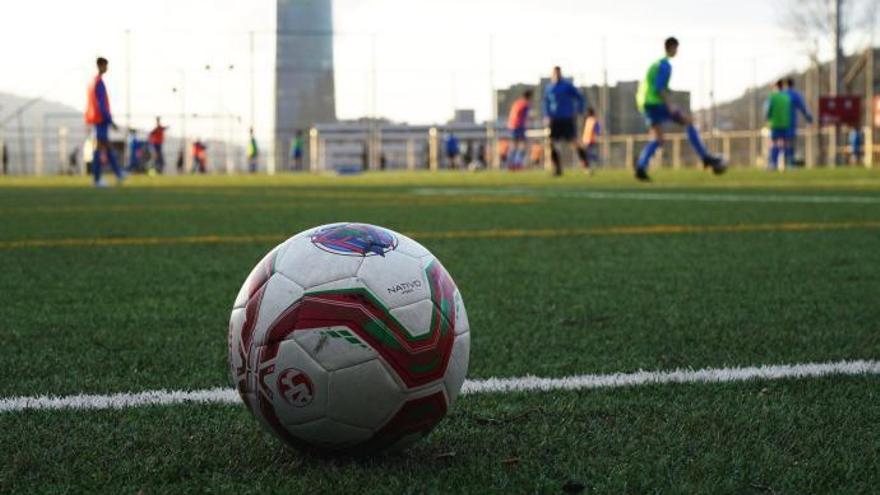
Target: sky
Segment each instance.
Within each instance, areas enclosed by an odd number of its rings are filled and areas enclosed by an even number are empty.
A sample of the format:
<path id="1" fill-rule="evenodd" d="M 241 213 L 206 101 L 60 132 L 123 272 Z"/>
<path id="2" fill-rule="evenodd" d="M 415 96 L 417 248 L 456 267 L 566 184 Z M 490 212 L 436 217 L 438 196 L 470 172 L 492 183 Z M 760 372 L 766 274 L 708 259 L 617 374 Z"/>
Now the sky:
<path id="1" fill-rule="evenodd" d="M 479 120 L 493 118 L 492 89 L 520 82 L 535 83 L 557 64 L 579 84 L 601 83 L 606 72 L 609 82 L 641 79 L 648 65 L 662 55 L 662 39 L 674 34 L 682 43 L 675 62 L 672 88 L 691 91 L 694 107 L 707 107 L 713 89 L 716 102 L 736 97 L 748 87 L 807 64 L 802 47 L 780 26 L 779 0 L 669 0 L 663 3 L 643 0 L 334 0 L 334 52 L 337 115 L 345 119 L 374 114 L 409 123 L 445 122 L 456 108 L 474 108 Z M 258 136 L 268 137 L 272 123 L 275 1 L 271 0 L 154 0 L 147 2 L 112 0 L 32 0 L 0 3 L 0 42 L 5 56 L 0 91 L 55 100 L 82 109 L 84 93 L 97 54 L 111 59 L 107 81 L 116 118 L 146 129 L 155 114 L 164 114 L 176 133 L 185 124 L 189 132 L 206 136 L 243 133 L 252 120 Z M 1 119 L 12 109 L 0 109 Z"/>

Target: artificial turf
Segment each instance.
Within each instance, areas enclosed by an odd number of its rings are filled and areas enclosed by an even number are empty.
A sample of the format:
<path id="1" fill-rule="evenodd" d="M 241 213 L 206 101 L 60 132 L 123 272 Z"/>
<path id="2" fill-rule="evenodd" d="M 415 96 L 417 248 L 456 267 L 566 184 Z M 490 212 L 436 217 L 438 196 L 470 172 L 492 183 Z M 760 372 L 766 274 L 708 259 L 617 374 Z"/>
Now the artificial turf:
<path id="1" fill-rule="evenodd" d="M 234 294 L 254 263 L 282 238 L 315 225 L 343 220 L 369 222 L 412 233 L 442 260 L 463 292 L 473 330 L 470 377 L 577 374 L 880 358 L 880 171 L 839 169 L 781 175 L 738 170 L 720 178 L 689 171 L 658 173 L 656 183 L 643 188 L 616 171 L 554 180 L 541 174 L 371 174 L 359 177 L 137 177 L 121 188 L 94 191 L 83 178 L 0 179 L 0 332 L 2 336 L 0 397 L 217 387 L 227 385 L 226 328 Z M 436 432 L 405 453 L 373 459 L 325 459 L 289 452 L 261 431 L 242 406 L 172 406 L 114 411 L 0 412 L 0 492 L 234 492 L 395 493 L 454 492 L 560 493 L 565 489 L 595 492 L 869 492 L 880 483 L 878 376 L 712 385 L 672 385 L 581 392 L 464 396 Z M 571 229 L 658 226 L 766 226 L 760 231 L 587 234 Z M 64 239 L 99 239 L 95 244 L 52 245 Z M 503 237 L 467 234 L 498 230 L 517 231 Z M 15 241 L 50 241 L 42 247 L 15 245 Z M 108 239 L 135 239 L 129 244 L 101 243 Z M 185 236 L 214 239 L 175 243 Z M 774 226 L 807 225 L 793 232 Z M 644 194 L 680 195 L 651 200 Z"/>

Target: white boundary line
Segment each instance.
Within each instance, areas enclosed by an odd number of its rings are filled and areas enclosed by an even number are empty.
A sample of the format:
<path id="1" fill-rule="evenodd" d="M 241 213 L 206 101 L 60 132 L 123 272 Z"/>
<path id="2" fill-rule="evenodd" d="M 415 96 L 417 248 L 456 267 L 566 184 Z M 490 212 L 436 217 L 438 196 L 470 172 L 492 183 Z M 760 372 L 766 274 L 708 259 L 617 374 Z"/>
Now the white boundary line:
<path id="1" fill-rule="evenodd" d="M 859 196 L 786 194 L 700 193 L 608 191 L 586 190 L 560 190 L 548 189 L 538 190 L 521 188 L 488 189 L 476 188 L 416 188 L 410 191 L 415 195 L 430 196 L 464 196 L 477 194 L 503 196 L 512 196 L 519 195 L 533 197 L 600 199 L 635 200 L 646 201 L 677 201 L 753 203 L 791 203 L 814 204 L 880 204 L 880 196 L 863 195 Z"/>
<path id="2" fill-rule="evenodd" d="M 880 375 L 880 360 L 857 360 L 820 363 L 729 368 L 711 368 L 696 370 L 681 369 L 670 371 L 643 371 L 602 375 L 581 375 L 558 378 L 544 378 L 529 376 L 514 378 L 494 378 L 469 380 L 464 383 L 462 394 L 471 394 L 558 391 L 572 391 L 603 388 L 613 388 L 649 385 L 685 383 L 722 383 L 755 380 L 775 380 L 789 378 L 813 378 L 832 375 Z M 187 403 L 223 404 L 238 403 L 240 399 L 234 389 L 214 388 L 194 391 L 175 391 L 159 390 L 136 393 L 121 393 L 106 395 L 94 395 L 15 397 L 0 399 L 0 413 L 33 410 L 81 409 L 85 410 L 120 409 L 154 405 L 169 405 Z"/>

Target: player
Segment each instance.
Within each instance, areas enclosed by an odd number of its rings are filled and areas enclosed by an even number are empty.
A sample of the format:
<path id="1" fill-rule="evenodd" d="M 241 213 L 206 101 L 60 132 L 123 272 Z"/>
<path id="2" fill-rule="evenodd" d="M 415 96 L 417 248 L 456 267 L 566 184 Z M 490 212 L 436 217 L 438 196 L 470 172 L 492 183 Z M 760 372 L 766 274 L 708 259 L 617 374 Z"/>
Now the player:
<path id="1" fill-rule="evenodd" d="M 455 170 L 458 166 L 460 151 L 459 139 L 450 131 L 445 140 L 445 151 L 448 162 L 448 167 Z"/>
<path id="2" fill-rule="evenodd" d="M 164 132 L 169 127 L 161 125 L 161 119 L 157 116 L 155 120 L 155 126 L 148 136 L 148 141 L 152 148 L 155 154 L 154 163 L 155 168 L 158 173 L 162 173 L 165 165 L 163 152 L 164 136 Z"/>
<path id="3" fill-rule="evenodd" d="M 254 173 L 257 171 L 258 163 L 259 151 L 256 140 L 254 134 L 253 128 L 249 128 L 249 138 L 247 150 L 248 165 L 250 173 Z"/>
<path id="4" fill-rule="evenodd" d="M 290 149 L 290 157 L 292 161 L 292 170 L 302 170 L 303 160 L 303 151 L 304 147 L 303 132 L 297 129 L 294 139 L 291 140 Z"/>
<path id="5" fill-rule="evenodd" d="M 848 150 L 849 156 L 848 163 L 855 165 L 861 164 L 864 156 L 863 146 L 864 142 L 864 137 L 861 130 L 857 127 L 851 127 L 847 133 L 848 139 Z"/>
<path id="6" fill-rule="evenodd" d="M 568 142 L 579 158 L 583 166 L 587 166 L 583 149 L 578 144 L 576 138 L 576 118 L 585 111 L 585 99 L 578 89 L 569 81 L 563 78 L 560 66 L 554 66 L 551 76 L 551 83 L 545 88 L 543 102 L 543 112 L 550 128 L 551 148 L 551 160 L 554 167 L 554 176 L 562 176 L 562 168 L 559 154 L 556 148 L 556 142 L 561 141 Z"/>
<path id="7" fill-rule="evenodd" d="M 703 143 L 690 115 L 680 109 L 673 107 L 670 101 L 669 83 L 672 71 L 670 60 L 676 56 L 679 44 L 677 38 L 671 37 L 664 41 L 666 56 L 651 65 L 644 80 L 640 83 L 637 94 L 637 106 L 644 116 L 651 133 L 652 139 L 641 152 L 636 165 L 635 177 L 642 181 L 650 181 L 647 171 L 652 156 L 663 143 L 662 125 L 669 120 L 685 127 L 689 142 L 701 159 L 705 168 L 710 166 L 715 174 L 723 174 L 726 169 L 722 159 L 709 153 Z"/>
<path id="8" fill-rule="evenodd" d="M 582 138 L 582 144 L 584 148 L 584 153 L 587 171 L 591 171 L 591 160 L 598 161 L 598 155 L 596 151 L 596 142 L 597 138 L 601 133 L 601 125 L 595 115 L 595 111 L 593 107 L 587 108 L 587 116 L 584 123 L 584 128 Z"/>
<path id="9" fill-rule="evenodd" d="M 791 131 L 792 104 L 790 95 L 785 91 L 784 82 L 781 78 L 775 85 L 775 90 L 769 95 L 765 105 L 765 116 L 771 132 L 771 147 L 768 166 L 768 170 L 776 170 L 780 152 L 787 152 L 788 148 L 788 142 Z"/>
<path id="10" fill-rule="evenodd" d="M 191 171 L 192 174 L 200 173 L 204 175 L 207 171 L 207 151 L 206 153 L 207 147 L 198 137 L 192 145 L 192 149 L 193 165 Z"/>
<path id="11" fill-rule="evenodd" d="M 510 170 L 518 170 L 522 168 L 525 163 L 527 142 L 526 137 L 526 132 L 527 124 L 533 93 L 532 89 L 527 89 L 522 93 L 521 97 L 516 100 L 511 107 L 508 118 L 508 125 L 513 143 L 512 149 L 508 153 L 507 165 Z"/>
<path id="12" fill-rule="evenodd" d="M 813 118 L 807 107 L 804 99 L 800 92 L 795 89 L 795 82 L 793 78 L 786 79 L 786 91 L 790 98 L 791 102 L 791 115 L 790 130 L 785 151 L 786 167 L 795 167 L 795 156 L 798 122 L 798 113 L 800 112 L 808 123 L 812 124 Z"/>
<path id="13" fill-rule="evenodd" d="M 142 146 L 141 142 L 138 138 L 136 129 L 132 128 L 129 128 L 129 132 L 127 140 L 128 156 L 128 160 L 127 169 L 129 173 L 135 172 L 139 169 L 141 162 L 141 152 Z"/>
<path id="14" fill-rule="evenodd" d="M 115 154 L 110 146 L 109 137 L 109 129 L 118 129 L 112 118 L 108 93 L 102 77 L 108 70 L 108 60 L 100 56 L 96 61 L 98 73 L 89 85 L 87 95 L 87 105 L 85 113 L 85 120 L 86 124 L 94 126 L 97 144 L 92 156 L 92 165 L 94 177 L 94 183 L 96 187 L 106 187 L 106 183 L 101 180 L 102 163 L 109 162 L 117 178 L 119 185 L 126 177 L 119 165 Z"/>

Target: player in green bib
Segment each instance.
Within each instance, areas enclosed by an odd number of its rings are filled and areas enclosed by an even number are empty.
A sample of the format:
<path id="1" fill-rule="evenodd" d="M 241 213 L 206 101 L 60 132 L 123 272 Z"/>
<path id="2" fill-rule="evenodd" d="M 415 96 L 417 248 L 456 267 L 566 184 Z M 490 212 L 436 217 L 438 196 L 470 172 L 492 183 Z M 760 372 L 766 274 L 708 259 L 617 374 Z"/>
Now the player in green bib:
<path id="1" fill-rule="evenodd" d="M 258 163 L 259 151 L 253 128 L 249 128 L 249 139 L 247 147 L 248 168 L 251 173 L 255 173 L 258 167 Z"/>
<path id="2" fill-rule="evenodd" d="M 652 139 L 642 151 L 636 165 L 635 176 L 638 180 L 650 181 L 647 171 L 652 156 L 663 143 L 663 124 L 668 121 L 672 121 L 685 127 L 688 140 L 701 159 L 705 167 L 710 167 L 716 175 L 723 173 L 726 169 L 722 159 L 709 153 L 703 143 L 690 115 L 680 109 L 673 107 L 670 102 L 669 82 L 672 70 L 670 59 L 676 56 L 679 43 L 676 38 L 670 37 L 664 43 L 666 56 L 650 66 L 644 80 L 640 83 L 636 97 L 638 108 L 644 116 L 651 133 Z"/>
<path id="3" fill-rule="evenodd" d="M 775 89 L 769 96 L 765 104 L 765 114 L 767 122 L 771 132 L 771 139 L 772 143 L 769 157 L 768 170 L 776 170 L 780 153 L 788 149 L 792 122 L 792 103 L 791 94 L 785 91 L 784 82 L 781 78 L 775 85 Z"/>

